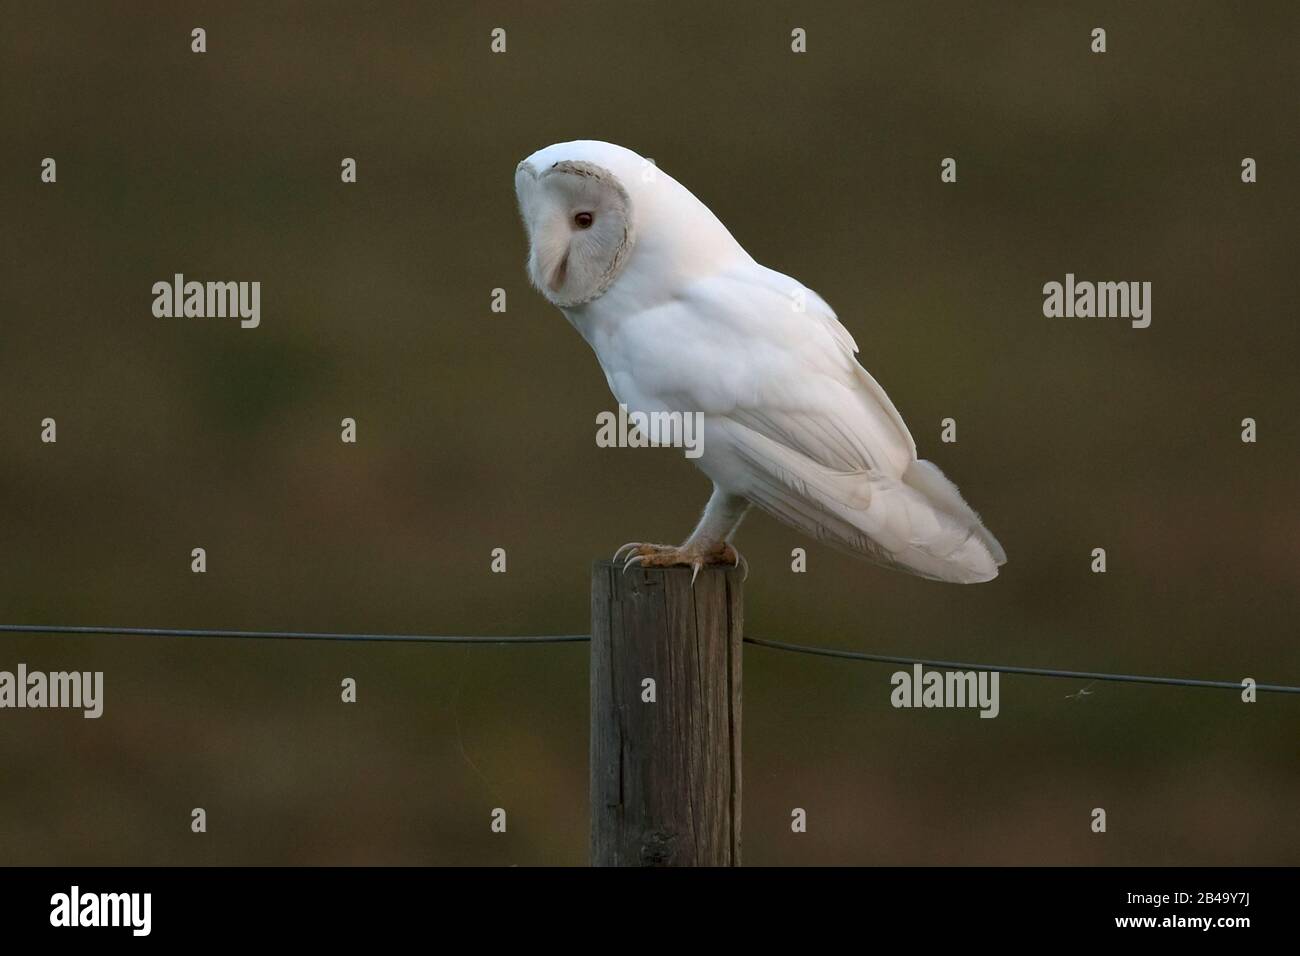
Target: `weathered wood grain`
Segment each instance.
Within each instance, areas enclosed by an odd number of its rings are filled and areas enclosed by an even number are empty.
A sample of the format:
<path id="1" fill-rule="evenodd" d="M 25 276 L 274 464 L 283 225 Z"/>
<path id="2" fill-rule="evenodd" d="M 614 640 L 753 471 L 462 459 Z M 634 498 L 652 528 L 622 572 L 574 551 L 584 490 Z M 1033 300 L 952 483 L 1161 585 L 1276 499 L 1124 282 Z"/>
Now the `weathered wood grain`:
<path id="1" fill-rule="evenodd" d="M 591 707 L 591 863 L 597 866 L 647 866 L 670 865 L 731 866 L 740 864 L 742 576 L 736 569 L 705 568 L 692 587 L 689 568 L 623 570 L 607 560 L 594 565 L 592 583 Z M 656 702 L 643 702 L 643 679 L 655 680 Z"/>

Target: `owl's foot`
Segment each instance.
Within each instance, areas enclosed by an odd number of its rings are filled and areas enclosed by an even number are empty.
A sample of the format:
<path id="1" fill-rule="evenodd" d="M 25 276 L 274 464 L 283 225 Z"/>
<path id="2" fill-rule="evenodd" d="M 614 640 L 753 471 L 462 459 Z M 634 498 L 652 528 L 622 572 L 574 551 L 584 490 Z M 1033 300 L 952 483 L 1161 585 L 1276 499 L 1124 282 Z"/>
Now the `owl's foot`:
<path id="1" fill-rule="evenodd" d="M 700 570 L 708 565 L 728 565 L 734 567 L 743 567 L 747 579 L 748 565 L 735 548 L 725 541 L 711 547 L 688 543 L 678 546 L 670 546 L 635 542 L 623 545 L 614 553 L 613 562 L 624 561 L 623 569 L 624 573 L 632 567 L 664 567 L 685 566 L 693 568 L 692 581 L 693 586 Z"/>

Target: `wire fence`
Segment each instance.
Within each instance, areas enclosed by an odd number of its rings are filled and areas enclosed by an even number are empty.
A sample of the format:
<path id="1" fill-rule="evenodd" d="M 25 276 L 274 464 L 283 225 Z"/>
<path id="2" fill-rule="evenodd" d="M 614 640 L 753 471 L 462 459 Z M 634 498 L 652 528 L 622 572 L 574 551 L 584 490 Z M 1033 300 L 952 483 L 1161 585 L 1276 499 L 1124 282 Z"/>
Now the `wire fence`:
<path id="1" fill-rule="evenodd" d="M 590 634 L 485 636 L 213 629 L 0 624 L 0 633 L 137 636 L 230 639 L 378 642 L 395 643 L 504 645 L 577 643 L 590 641 Z M 906 656 L 875 654 L 825 647 L 803 645 L 746 636 L 744 642 L 755 646 L 795 653 L 884 664 L 921 666 L 947 670 L 968 670 L 1064 679 L 1239 690 L 1244 689 L 1242 681 L 1216 680 L 1140 675 L 938 660 Z M 1300 686 L 1255 682 L 1256 691 L 1292 694 L 1300 694 Z"/>

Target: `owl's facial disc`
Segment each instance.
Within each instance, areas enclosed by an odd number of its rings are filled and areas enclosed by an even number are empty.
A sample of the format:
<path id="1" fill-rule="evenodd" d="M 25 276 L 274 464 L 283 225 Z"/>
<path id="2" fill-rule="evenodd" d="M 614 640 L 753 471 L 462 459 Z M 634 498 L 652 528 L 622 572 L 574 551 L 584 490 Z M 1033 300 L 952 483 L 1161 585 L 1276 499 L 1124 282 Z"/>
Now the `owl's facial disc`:
<path id="1" fill-rule="evenodd" d="M 525 161 L 516 171 L 516 189 L 530 244 L 528 270 L 531 280 L 547 299 L 561 308 L 575 307 L 593 301 L 606 291 L 622 271 L 634 241 L 631 204 L 626 190 L 614 174 L 592 162 L 562 161 L 538 171 Z"/>

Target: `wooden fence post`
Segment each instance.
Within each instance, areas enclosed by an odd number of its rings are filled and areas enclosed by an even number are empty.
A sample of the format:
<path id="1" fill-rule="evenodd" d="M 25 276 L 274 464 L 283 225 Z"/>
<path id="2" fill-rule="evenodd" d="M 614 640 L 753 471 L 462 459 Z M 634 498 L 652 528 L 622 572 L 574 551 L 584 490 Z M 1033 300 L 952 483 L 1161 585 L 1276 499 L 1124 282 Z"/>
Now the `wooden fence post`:
<path id="1" fill-rule="evenodd" d="M 608 560 L 595 563 L 592 578 L 591 709 L 590 765 L 591 861 L 593 866 L 740 865 L 741 785 L 741 728 L 742 574 L 734 568 L 704 568 L 692 588 L 690 568 L 624 570 Z"/>

